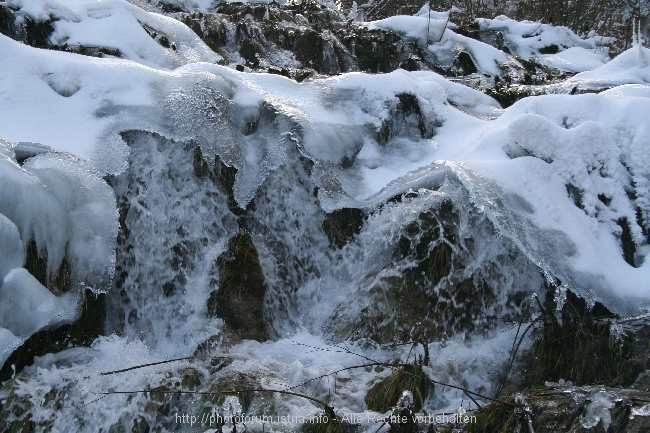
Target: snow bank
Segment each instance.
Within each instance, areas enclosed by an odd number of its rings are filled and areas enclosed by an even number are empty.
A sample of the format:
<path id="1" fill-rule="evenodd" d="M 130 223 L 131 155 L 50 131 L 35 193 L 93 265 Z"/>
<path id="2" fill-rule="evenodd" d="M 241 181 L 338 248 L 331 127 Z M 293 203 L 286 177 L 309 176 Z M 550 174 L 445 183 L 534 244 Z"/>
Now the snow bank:
<path id="1" fill-rule="evenodd" d="M 499 65 L 507 62 L 512 58 L 505 53 L 483 42 L 458 34 L 452 30 L 447 18 L 439 13 L 432 12 L 432 18 L 429 22 L 428 16 L 394 16 L 376 21 L 371 21 L 363 24 L 371 29 L 376 28 L 394 31 L 416 41 L 421 45 L 425 45 L 432 54 L 436 55 L 441 63 L 452 64 L 459 51 L 464 51 L 470 54 L 476 65 L 479 72 L 493 76 L 501 76 Z"/>
<path id="2" fill-rule="evenodd" d="M 605 63 L 609 58 L 606 47 L 613 42 L 613 38 L 598 36 L 591 36 L 583 39 L 567 27 L 550 25 L 528 20 L 517 21 L 504 16 L 499 16 L 493 19 L 480 18 L 476 21 L 482 31 L 500 32 L 503 36 L 505 46 L 513 53 L 525 59 L 534 58 L 551 67 L 568 72 L 580 72 L 592 69 Z"/>
<path id="3" fill-rule="evenodd" d="M 222 57 L 215 53 L 189 28 L 175 19 L 143 10 L 125 0 L 9 0 L 9 6 L 18 9 L 19 16 L 27 16 L 36 21 L 53 21 L 54 32 L 50 37 L 50 42 L 55 45 L 59 45 L 108 48 L 119 51 L 119 56 L 150 66 L 169 69 L 191 62 L 218 62 Z"/>
<path id="4" fill-rule="evenodd" d="M 574 76 L 562 83 L 562 87 L 566 89 L 571 89 L 575 87 L 586 90 L 599 90 L 627 84 L 650 84 L 650 49 L 638 45 L 627 50 L 616 57 L 607 63 L 590 71 L 583 72 Z"/>
<path id="5" fill-rule="evenodd" d="M 555 45 L 560 50 L 576 47 L 588 48 L 593 49 L 605 46 L 613 42 L 613 38 L 598 36 L 592 36 L 585 38 L 579 36 L 566 26 L 557 26 L 529 20 L 517 21 L 502 15 L 492 19 L 478 18 L 476 22 L 481 30 L 499 31 L 503 34 L 505 42 L 512 51 L 522 57 L 527 58 L 540 54 L 540 50 Z"/>
<path id="6" fill-rule="evenodd" d="M 605 50 L 595 49 L 589 49 L 581 47 L 572 47 L 555 54 L 542 54 L 537 57 L 539 61 L 543 64 L 561 71 L 576 73 L 587 71 L 597 68 L 609 61 L 609 56 Z"/>

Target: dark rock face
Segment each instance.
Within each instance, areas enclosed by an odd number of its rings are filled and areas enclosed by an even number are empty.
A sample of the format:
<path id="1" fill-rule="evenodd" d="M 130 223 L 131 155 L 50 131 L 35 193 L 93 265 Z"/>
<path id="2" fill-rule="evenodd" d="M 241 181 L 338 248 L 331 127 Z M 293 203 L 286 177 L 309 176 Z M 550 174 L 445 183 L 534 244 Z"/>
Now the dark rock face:
<path id="1" fill-rule="evenodd" d="M 363 210 L 354 208 L 342 208 L 327 214 L 323 223 L 323 230 L 327 236 L 332 246 L 336 248 L 341 248 L 351 240 L 354 236 L 360 232 L 364 219 L 364 214 Z"/>
<path id="2" fill-rule="evenodd" d="M 48 278 L 47 259 L 47 251 L 39 252 L 36 242 L 32 240 L 28 243 L 24 267 L 32 275 L 44 286 L 48 288 L 55 293 L 61 293 L 70 290 L 72 285 L 71 270 L 67 260 L 66 261 L 65 257 L 58 270 L 49 272 L 50 276 Z"/>
<path id="3" fill-rule="evenodd" d="M 219 287 L 217 291 L 212 293 L 208 301 L 208 311 L 211 316 L 219 317 L 223 319 L 228 329 L 236 333 L 242 338 L 263 341 L 270 337 L 264 319 L 264 301 L 266 290 L 266 284 L 259 260 L 258 252 L 248 232 L 242 231 L 228 241 L 227 251 L 216 260 L 219 271 Z"/>
<path id="4" fill-rule="evenodd" d="M 460 70 L 462 75 L 467 75 L 478 72 L 474 61 L 469 53 L 464 51 L 460 52 L 455 61 L 454 66 Z"/>
<path id="5" fill-rule="evenodd" d="M 191 28 L 214 50 L 228 58 L 236 55 L 235 50 L 245 61 L 247 67 L 257 70 L 266 70 L 270 67 L 286 69 L 289 76 L 299 81 L 303 79 L 308 71 L 329 75 L 353 71 L 360 71 L 376 73 L 393 71 L 410 58 L 425 59 L 416 44 L 407 41 L 396 33 L 379 29 L 371 29 L 348 22 L 342 14 L 322 7 L 316 3 L 304 2 L 302 4 L 282 7 L 277 5 L 221 4 L 216 9 L 217 13 L 181 13 L 178 18 Z M 272 59 L 288 56 L 294 60 L 281 65 Z M 423 68 L 428 69 L 425 61 L 420 61 Z"/>

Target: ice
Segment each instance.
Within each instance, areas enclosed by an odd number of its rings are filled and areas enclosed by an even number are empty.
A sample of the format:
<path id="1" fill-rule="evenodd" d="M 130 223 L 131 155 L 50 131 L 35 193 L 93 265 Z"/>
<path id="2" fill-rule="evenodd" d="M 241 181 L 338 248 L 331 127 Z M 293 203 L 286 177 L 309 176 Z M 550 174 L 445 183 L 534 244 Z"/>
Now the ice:
<path id="1" fill-rule="evenodd" d="M 68 294 L 58 297 L 53 294 L 24 269 L 18 268 L 9 272 L 4 278 L 3 283 L 0 287 L 0 327 L 7 329 L 13 334 L 18 337 L 26 338 L 43 327 L 60 322 L 70 321 L 76 316 L 76 294 Z"/>
<path id="2" fill-rule="evenodd" d="M 0 157 L 0 183 L 4 186 L 0 190 L 0 213 L 9 219 L 18 228 L 23 245 L 33 239 L 41 252 L 47 251 L 47 263 L 48 271 L 52 272 L 58 269 L 65 255 L 65 246 L 68 236 L 67 215 L 60 204 L 49 192 L 37 177 L 16 164 L 14 160 L 7 157 Z M 11 243 L 6 248 L 12 248 Z"/>
<path id="3" fill-rule="evenodd" d="M 2 256 L 0 256 L 0 280 L 11 270 L 22 266 L 24 258 L 24 248 L 16 225 L 4 215 L 0 214 L 0 246 L 2 246 Z"/>
<path id="4" fill-rule="evenodd" d="M 590 402 L 587 407 L 586 412 L 581 419 L 582 426 L 587 429 L 592 429 L 600 424 L 605 431 L 609 430 L 612 420 L 611 410 L 614 406 L 614 396 L 605 391 L 598 391 L 589 396 Z"/>
<path id="5" fill-rule="evenodd" d="M 98 291 L 106 290 L 113 273 L 115 262 L 115 245 L 117 234 L 117 212 L 113 191 L 97 172 L 85 163 L 75 158 L 60 154 L 49 153 L 36 156 L 27 160 L 23 168 L 37 176 L 45 187 L 60 204 L 67 217 L 67 227 L 61 226 L 56 229 L 68 234 L 66 253 L 72 267 L 73 277 L 77 282 L 82 281 Z"/>

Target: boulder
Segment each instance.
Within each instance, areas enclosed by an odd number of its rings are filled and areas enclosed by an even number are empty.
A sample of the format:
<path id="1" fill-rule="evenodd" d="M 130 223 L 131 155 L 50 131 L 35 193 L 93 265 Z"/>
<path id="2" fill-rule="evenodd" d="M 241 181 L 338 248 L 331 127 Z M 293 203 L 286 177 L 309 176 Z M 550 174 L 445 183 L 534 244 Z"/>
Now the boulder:
<path id="1" fill-rule="evenodd" d="M 226 251 L 217 260 L 219 276 L 218 290 L 213 292 L 208 299 L 208 311 L 211 316 L 222 318 L 228 330 L 234 332 L 242 338 L 263 341 L 269 338 L 269 331 L 265 321 L 264 307 L 266 290 L 266 284 L 256 248 L 249 233 L 242 230 L 229 240 Z"/>

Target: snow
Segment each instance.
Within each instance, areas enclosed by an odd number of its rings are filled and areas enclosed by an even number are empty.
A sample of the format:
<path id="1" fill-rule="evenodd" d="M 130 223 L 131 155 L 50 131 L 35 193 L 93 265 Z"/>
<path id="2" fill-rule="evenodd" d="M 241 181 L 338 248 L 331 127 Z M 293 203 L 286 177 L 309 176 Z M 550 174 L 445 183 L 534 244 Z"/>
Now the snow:
<path id="1" fill-rule="evenodd" d="M 459 51 L 465 51 L 469 53 L 476 64 L 479 72 L 493 76 L 501 76 L 499 65 L 508 62 L 512 57 L 490 45 L 457 33 L 450 29 L 446 18 L 432 13 L 431 21 L 425 16 L 393 16 L 381 20 L 364 23 L 370 29 L 377 28 L 394 31 L 416 41 L 421 45 L 426 45 L 429 51 L 438 57 L 442 63 L 452 63 Z"/>
<path id="2" fill-rule="evenodd" d="M 599 90 L 621 85 L 636 84 L 650 84 L 650 49 L 639 45 L 627 50 L 605 64 L 592 70 L 580 73 L 574 76 L 562 83 L 561 87 L 567 89 L 577 88 Z"/>
<path id="3" fill-rule="evenodd" d="M 645 298 L 649 263 L 640 255 L 638 268 L 630 267 L 621 257 L 616 219 L 625 216 L 630 222 L 634 241 L 643 244 L 633 211 L 635 206 L 624 193 L 631 180 L 639 186 L 637 204 L 648 210 L 647 173 L 647 134 L 642 114 L 648 110 L 648 98 L 601 95 L 531 97 L 502 112 L 494 100 L 461 85 L 452 83 L 435 73 L 398 71 L 376 75 L 354 73 L 300 83 L 276 75 L 240 73 L 215 64 L 194 63 L 171 73 L 164 73 L 119 60 L 85 58 L 62 53 L 48 53 L 22 46 L 3 38 L 1 48 L 17 59 L 1 82 L 13 103 L 11 110 L 0 110 L 10 121 L 0 126 L 0 135 L 15 141 L 40 142 L 89 160 L 101 169 L 107 159 L 112 167 L 124 167 L 126 150 L 123 145 L 114 147 L 116 138 L 105 134 L 117 125 L 92 114 L 106 106 L 105 95 L 110 95 L 112 106 L 130 106 L 127 125 L 156 130 L 175 139 L 199 137 L 207 153 L 215 152 L 238 169 L 234 196 L 242 207 L 250 201 L 259 185 L 285 162 L 291 137 L 282 134 L 297 127 L 305 152 L 316 161 L 323 180 L 334 177 L 341 190 L 335 192 L 321 187 L 321 202 L 327 208 L 343 206 L 343 200 L 367 200 L 391 182 L 434 161 L 458 162 L 497 183 L 496 187 L 524 196 L 528 202 L 554 204 L 549 210 L 538 205 L 535 224 L 555 229 L 571 240 L 579 253 L 568 262 L 574 271 L 564 270 L 560 273 L 577 282 L 585 272 L 592 276 L 581 285 L 606 295 L 617 293 L 622 297 Z M 388 119 L 400 93 L 416 94 L 424 117 L 440 123 L 431 139 L 414 136 L 395 137 L 380 147 L 367 133 L 378 128 Z M 42 78 L 46 73 L 63 76 L 62 71 L 74 71 L 81 89 L 67 99 L 52 91 Z M 645 73 L 638 61 L 645 59 L 645 49 L 635 48 L 613 60 L 606 69 L 636 76 Z M 266 111 L 265 103 L 270 103 L 276 120 L 260 128 L 258 135 L 242 136 L 238 125 Z M 207 105 L 214 104 L 211 92 L 218 98 L 232 97 L 232 106 L 215 117 L 203 120 Z M 566 195 L 567 182 L 585 189 L 585 211 L 577 210 Z M 348 170 L 336 166 L 339 160 L 358 154 L 357 163 Z M 599 203 L 598 193 L 613 197 L 609 209 Z M 154 106 L 172 100 L 171 113 L 165 114 Z M 24 118 L 34 119 L 42 128 L 24 128 Z M 25 82 L 29 91 L 16 92 L 13 82 Z M 532 152 L 535 161 L 510 157 Z M 171 115 L 178 119 L 163 124 L 157 118 Z M 532 175 L 545 187 L 532 188 Z M 603 175 L 589 169 L 593 166 L 603 166 Z M 171 98 L 157 94 L 162 90 L 171 93 Z M 551 261 L 547 253 L 536 261 Z M 599 251 L 602 257 L 598 260 L 590 251 Z M 633 62 L 637 69 L 622 70 Z M 607 275 L 602 274 L 607 259 Z M 47 105 L 56 109 L 40 110 Z M 102 159 L 95 156 L 101 149 Z"/>
<path id="4" fill-rule="evenodd" d="M 573 73 L 577 73 L 592 70 L 597 68 L 609 61 L 609 56 L 605 50 L 588 49 L 581 47 L 571 47 L 555 54 L 541 54 L 538 58 L 541 63 L 556 69 Z"/>
<path id="5" fill-rule="evenodd" d="M 0 244 L 2 247 L 3 252 L 0 258 L 0 280 L 12 269 L 22 266 L 24 258 L 24 248 L 17 228 L 15 224 L 5 216 L 0 213 Z"/>
<path id="6" fill-rule="evenodd" d="M 222 58 L 209 49 L 193 31 L 175 19 L 143 10 L 125 0 L 10 0 L 9 5 L 18 10 L 19 15 L 28 16 L 38 21 L 54 20 L 54 31 L 49 40 L 54 44 L 60 45 L 109 48 L 119 50 L 120 56 L 150 66 L 169 69 L 191 62 L 217 62 Z M 152 28 L 156 33 L 164 35 L 175 48 L 165 48 L 148 34 L 145 28 Z"/>
<path id="7" fill-rule="evenodd" d="M 551 25 L 533 21 L 517 21 L 502 15 L 492 19 L 480 18 L 476 20 L 480 30 L 485 31 L 501 32 L 504 38 L 504 42 L 511 52 L 525 59 L 536 58 L 551 67 L 570 72 L 579 72 L 591 69 L 604 63 L 608 60 L 607 45 L 613 43 L 613 38 L 598 36 L 580 37 L 567 27 Z M 540 50 L 556 46 L 559 52 L 555 54 L 542 54 Z"/>

